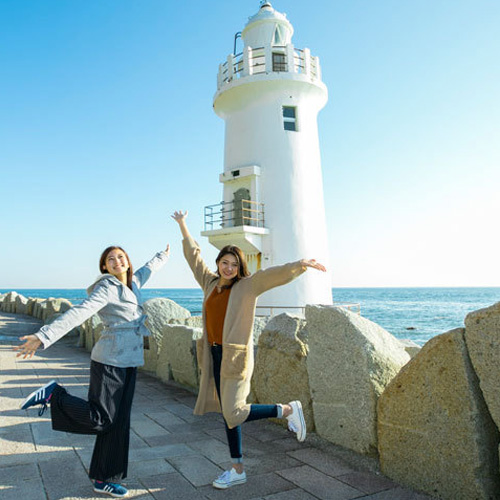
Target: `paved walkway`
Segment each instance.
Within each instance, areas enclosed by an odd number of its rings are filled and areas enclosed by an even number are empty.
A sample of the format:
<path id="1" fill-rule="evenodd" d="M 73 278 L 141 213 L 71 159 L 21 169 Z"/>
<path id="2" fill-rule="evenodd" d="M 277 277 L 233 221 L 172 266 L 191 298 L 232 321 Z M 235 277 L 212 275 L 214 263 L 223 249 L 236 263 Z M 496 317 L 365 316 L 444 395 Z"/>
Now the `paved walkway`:
<path id="1" fill-rule="evenodd" d="M 424 500 L 430 498 L 401 487 L 376 472 L 376 463 L 330 444 L 311 434 L 304 444 L 298 443 L 293 435 L 280 426 L 267 421 L 251 422 L 243 426 L 247 483 L 224 491 L 214 489 L 210 483 L 230 464 L 223 426 L 219 415 L 193 416 L 192 410 L 195 400 L 194 394 L 173 384 L 165 384 L 141 372 L 138 378 L 133 410 L 129 476 L 123 483 L 130 489 L 129 499 L 239 499 L 293 500 L 304 499 Z M 89 373 L 89 353 L 63 340 L 29 361 L 16 358 L 12 348 L 21 334 L 35 332 L 40 324 L 33 318 L 0 313 L 0 499 L 5 500 L 45 500 L 111 498 L 94 493 L 87 475 L 94 437 L 52 432 L 48 412 L 40 419 L 35 409 L 19 410 L 19 404 L 28 394 L 51 379 L 55 379 L 69 389 L 71 393 L 86 398 Z"/>

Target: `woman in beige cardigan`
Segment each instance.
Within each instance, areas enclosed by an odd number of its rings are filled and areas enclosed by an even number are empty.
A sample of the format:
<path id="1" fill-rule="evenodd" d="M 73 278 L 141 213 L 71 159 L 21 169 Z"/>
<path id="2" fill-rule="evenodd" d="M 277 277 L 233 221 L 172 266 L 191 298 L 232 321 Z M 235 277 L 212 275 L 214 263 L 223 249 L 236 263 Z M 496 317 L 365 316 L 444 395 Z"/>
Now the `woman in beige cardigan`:
<path id="1" fill-rule="evenodd" d="M 298 441 L 304 441 L 306 434 L 306 428 L 300 401 L 282 405 L 251 405 L 246 403 L 254 366 L 252 336 L 256 302 L 259 295 L 272 288 L 288 283 L 306 271 L 308 267 L 324 271 L 325 267 L 314 260 L 303 260 L 261 270 L 250 276 L 243 252 L 237 247 L 229 245 L 223 248 L 216 259 L 217 273 L 211 271 L 200 256 L 200 249 L 190 234 L 186 224 L 187 212 L 177 211 L 171 216 L 179 225 L 183 238 L 184 255 L 197 281 L 204 291 L 203 312 L 203 338 L 197 342 L 197 355 L 201 373 L 199 392 L 194 414 L 202 414 L 213 411 L 222 412 L 226 426 L 226 430 L 233 466 L 212 483 L 214 487 L 221 489 L 246 482 L 246 474 L 243 470 L 241 436 L 241 424 L 247 421 L 274 417 L 287 419 L 289 429 L 296 432 Z"/>

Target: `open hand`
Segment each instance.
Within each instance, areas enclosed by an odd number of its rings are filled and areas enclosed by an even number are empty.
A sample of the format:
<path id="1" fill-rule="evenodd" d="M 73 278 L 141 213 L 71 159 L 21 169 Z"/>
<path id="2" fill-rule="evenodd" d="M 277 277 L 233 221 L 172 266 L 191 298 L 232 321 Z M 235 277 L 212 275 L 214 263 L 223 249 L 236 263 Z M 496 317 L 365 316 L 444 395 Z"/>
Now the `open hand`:
<path id="1" fill-rule="evenodd" d="M 301 262 L 303 266 L 308 267 L 319 270 L 323 272 L 326 272 L 326 267 L 314 259 L 306 260 L 308 259 L 303 259 Z"/>
<path id="2" fill-rule="evenodd" d="M 34 335 L 27 335 L 20 337 L 20 340 L 24 340 L 26 342 L 18 346 L 14 347 L 14 350 L 21 351 L 15 357 L 19 357 L 24 355 L 23 359 L 30 358 L 35 354 L 36 350 L 40 347 L 42 343 L 38 337 Z"/>
<path id="3" fill-rule="evenodd" d="M 179 211 L 175 211 L 173 215 L 170 216 L 177 222 L 180 223 L 187 217 L 188 213 L 188 211 L 182 212 L 180 209 Z"/>

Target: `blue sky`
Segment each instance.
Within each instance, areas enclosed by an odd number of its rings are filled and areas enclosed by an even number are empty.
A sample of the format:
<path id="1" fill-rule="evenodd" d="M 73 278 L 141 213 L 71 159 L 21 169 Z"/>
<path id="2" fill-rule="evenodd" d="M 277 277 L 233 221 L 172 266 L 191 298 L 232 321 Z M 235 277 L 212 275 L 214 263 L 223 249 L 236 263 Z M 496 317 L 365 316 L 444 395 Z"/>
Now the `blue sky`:
<path id="1" fill-rule="evenodd" d="M 159 0 L 1 0 L 0 7 L 0 195 L 2 211 L 0 238 L 0 288 L 84 288 L 97 274 L 97 260 L 103 248 L 114 242 L 126 247 L 136 268 L 169 241 L 173 250 L 170 264 L 150 284 L 156 287 L 196 287 L 183 260 L 178 229 L 169 216 L 175 209 L 188 209 L 191 229 L 209 262 L 217 254 L 199 234 L 203 227 L 203 207 L 220 201 L 223 192 L 217 176 L 223 171 L 224 122 L 211 111 L 218 66 L 233 49 L 233 36 L 259 8 L 258 0 L 198 2 Z M 319 115 L 319 125 L 333 286 L 499 286 L 500 142 L 500 62 L 500 3 L 496 0 L 321 0 L 313 2 L 274 0 L 273 7 L 286 14 L 296 30 L 292 41 L 298 49 L 307 47 L 320 58 L 324 80 L 329 90 L 329 102 Z"/>

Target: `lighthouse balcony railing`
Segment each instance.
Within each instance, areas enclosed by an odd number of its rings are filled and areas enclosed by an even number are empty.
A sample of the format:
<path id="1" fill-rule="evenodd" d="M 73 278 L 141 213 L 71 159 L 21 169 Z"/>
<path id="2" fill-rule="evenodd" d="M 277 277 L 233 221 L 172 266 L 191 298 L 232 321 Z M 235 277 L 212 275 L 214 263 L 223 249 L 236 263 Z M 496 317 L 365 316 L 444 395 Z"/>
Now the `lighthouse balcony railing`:
<path id="1" fill-rule="evenodd" d="M 222 228 L 244 226 L 249 226 L 265 228 L 264 211 L 264 204 L 250 200 L 236 200 L 238 201 L 224 202 L 214 205 L 206 206 L 204 210 L 204 225 L 205 231 L 209 231 Z"/>
<path id="2" fill-rule="evenodd" d="M 275 316 L 284 312 L 290 312 L 301 316 L 305 316 L 305 307 L 301 306 L 288 306 L 283 305 L 279 306 L 256 306 L 256 316 L 259 317 Z M 333 302 L 333 307 L 340 307 L 346 309 L 355 314 L 360 315 L 361 311 L 360 303 Z"/>
<path id="3" fill-rule="evenodd" d="M 298 49 L 293 47 L 293 44 L 288 46 L 274 46 L 270 47 L 246 48 L 244 52 L 229 55 L 226 62 L 220 65 L 218 76 L 218 89 L 230 82 L 251 75 L 275 73 L 287 73 L 304 74 L 309 76 L 314 80 L 321 80 L 321 75 L 318 57 L 311 56 L 309 49 Z"/>

